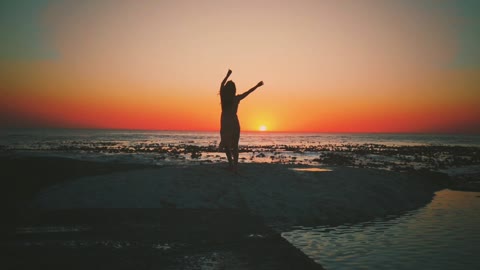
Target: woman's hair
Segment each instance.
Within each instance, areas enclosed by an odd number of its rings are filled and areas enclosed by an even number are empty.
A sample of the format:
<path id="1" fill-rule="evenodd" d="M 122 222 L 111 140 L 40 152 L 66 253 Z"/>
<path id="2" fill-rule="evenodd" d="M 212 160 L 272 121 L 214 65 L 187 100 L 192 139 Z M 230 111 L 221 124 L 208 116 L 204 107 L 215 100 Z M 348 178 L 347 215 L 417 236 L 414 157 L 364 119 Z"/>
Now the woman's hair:
<path id="1" fill-rule="evenodd" d="M 224 85 L 220 92 L 221 99 L 222 109 L 229 108 L 233 106 L 234 96 L 235 98 L 236 92 L 236 87 L 234 82 L 230 80 Z"/>

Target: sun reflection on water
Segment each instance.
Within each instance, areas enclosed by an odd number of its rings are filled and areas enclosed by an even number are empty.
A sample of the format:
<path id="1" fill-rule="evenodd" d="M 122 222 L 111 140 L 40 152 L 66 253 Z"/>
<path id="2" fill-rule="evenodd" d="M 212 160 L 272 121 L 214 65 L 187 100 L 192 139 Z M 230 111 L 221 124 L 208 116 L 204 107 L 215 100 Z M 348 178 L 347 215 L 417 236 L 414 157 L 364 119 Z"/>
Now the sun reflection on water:
<path id="1" fill-rule="evenodd" d="M 326 168 L 320 168 L 314 167 L 310 167 L 308 168 L 290 168 L 291 170 L 303 172 L 330 172 L 333 170 Z"/>

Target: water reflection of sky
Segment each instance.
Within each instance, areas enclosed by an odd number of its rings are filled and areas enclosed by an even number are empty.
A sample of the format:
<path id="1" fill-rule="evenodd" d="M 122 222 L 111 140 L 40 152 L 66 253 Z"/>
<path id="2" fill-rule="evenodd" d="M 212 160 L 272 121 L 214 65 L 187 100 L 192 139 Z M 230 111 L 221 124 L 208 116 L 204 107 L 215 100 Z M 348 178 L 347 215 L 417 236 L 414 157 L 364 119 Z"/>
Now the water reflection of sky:
<path id="1" fill-rule="evenodd" d="M 301 168 L 290 168 L 291 170 L 301 172 L 330 172 L 333 170 L 331 169 L 326 168 L 310 167 L 303 167 Z"/>
<path id="2" fill-rule="evenodd" d="M 425 207 L 402 215 L 383 219 L 377 219 L 371 222 L 333 227 L 322 226 L 314 228 L 301 228 L 288 232 L 282 233 L 284 237 L 322 265 L 327 269 L 479 269 L 480 239 L 480 193 L 444 190 L 437 193 L 433 201 Z"/>

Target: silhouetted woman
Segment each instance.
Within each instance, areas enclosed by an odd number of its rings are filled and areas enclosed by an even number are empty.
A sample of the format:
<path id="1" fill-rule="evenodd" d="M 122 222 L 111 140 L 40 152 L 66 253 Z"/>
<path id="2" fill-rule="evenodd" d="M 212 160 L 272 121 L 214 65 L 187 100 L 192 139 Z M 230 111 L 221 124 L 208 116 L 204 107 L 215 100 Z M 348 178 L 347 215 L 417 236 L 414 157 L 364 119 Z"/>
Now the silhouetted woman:
<path id="1" fill-rule="evenodd" d="M 240 135 L 240 126 L 237 114 L 238 106 L 241 100 L 243 99 L 259 87 L 263 85 L 263 81 L 261 81 L 255 86 L 241 95 L 236 95 L 236 87 L 233 81 L 227 81 L 232 72 L 230 69 L 221 83 L 220 91 L 222 112 L 221 117 L 221 128 L 220 133 L 221 137 L 220 148 L 225 151 L 229 164 L 231 170 L 236 171 L 237 169 L 239 152 L 238 147 Z"/>

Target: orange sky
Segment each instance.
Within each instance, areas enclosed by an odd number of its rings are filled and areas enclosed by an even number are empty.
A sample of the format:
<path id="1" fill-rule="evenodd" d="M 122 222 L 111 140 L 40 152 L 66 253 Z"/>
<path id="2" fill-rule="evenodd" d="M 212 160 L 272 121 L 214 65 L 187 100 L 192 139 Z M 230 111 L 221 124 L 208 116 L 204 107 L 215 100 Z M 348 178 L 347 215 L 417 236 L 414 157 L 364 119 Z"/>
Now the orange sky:
<path id="1" fill-rule="evenodd" d="M 261 1 L 46 1 L 29 11 L 34 14 L 29 31 L 20 29 L 19 23 L 13 24 L 7 33 L 25 36 L 25 46 L 11 52 L 4 48 L 0 65 L 0 127 L 57 127 L 186 130 L 218 130 L 220 113 L 219 85 L 229 67 L 240 94 L 262 80 L 266 83 L 241 103 L 238 113 L 243 130 L 258 130 L 262 124 L 272 131 L 367 132 L 480 132 L 480 69 L 478 63 L 466 65 L 459 60 L 465 53 L 460 33 L 464 22 L 453 9 L 421 6 L 411 1 Z M 25 7 L 14 9 L 20 13 Z"/>

